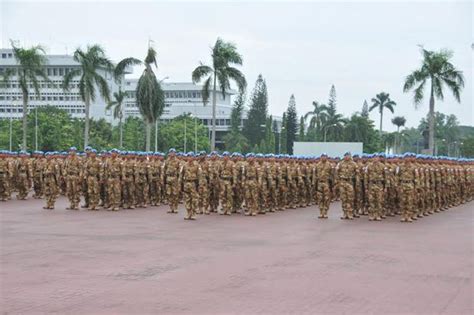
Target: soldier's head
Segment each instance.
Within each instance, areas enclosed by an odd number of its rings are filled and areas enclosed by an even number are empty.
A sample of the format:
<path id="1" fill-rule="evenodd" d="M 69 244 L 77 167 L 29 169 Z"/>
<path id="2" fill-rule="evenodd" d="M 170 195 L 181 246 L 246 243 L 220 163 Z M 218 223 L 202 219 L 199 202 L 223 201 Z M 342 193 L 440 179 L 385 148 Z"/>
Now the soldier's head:
<path id="1" fill-rule="evenodd" d="M 172 159 L 176 157 L 176 149 L 172 148 L 171 147 L 168 151 L 168 158 Z"/>
<path id="2" fill-rule="evenodd" d="M 321 162 L 326 162 L 328 158 L 327 154 L 326 153 L 322 153 L 320 157 Z"/>
<path id="3" fill-rule="evenodd" d="M 70 157 L 71 156 L 76 156 L 77 154 L 77 148 L 75 147 L 70 147 L 68 151 Z"/>
<path id="4" fill-rule="evenodd" d="M 223 159 L 224 161 L 228 161 L 229 159 L 229 158 L 230 155 L 228 151 L 224 151 L 222 154 Z"/>
<path id="5" fill-rule="evenodd" d="M 95 158 L 97 155 L 97 150 L 93 149 L 92 148 L 89 152 L 90 157 Z"/>
<path id="6" fill-rule="evenodd" d="M 344 155 L 344 159 L 345 161 L 349 161 L 351 158 L 351 153 L 349 152 L 345 152 Z"/>
<path id="7" fill-rule="evenodd" d="M 116 159 L 119 153 L 119 150 L 114 148 L 115 149 L 110 150 L 110 153 L 111 157 L 115 159 L 115 157 Z"/>

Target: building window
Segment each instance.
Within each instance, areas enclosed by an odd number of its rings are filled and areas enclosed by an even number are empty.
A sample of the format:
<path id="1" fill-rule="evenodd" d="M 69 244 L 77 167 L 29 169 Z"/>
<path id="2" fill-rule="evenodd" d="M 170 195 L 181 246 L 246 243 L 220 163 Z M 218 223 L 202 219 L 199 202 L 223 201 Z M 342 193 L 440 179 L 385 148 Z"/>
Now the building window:
<path id="1" fill-rule="evenodd" d="M 59 68 L 59 75 L 62 76 L 64 75 L 63 70 L 64 72 L 63 68 Z"/>
<path id="2" fill-rule="evenodd" d="M 53 75 L 56 76 L 57 76 L 57 68 L 53 68 Z"/>
<path id="3" fill-rule="evenodd" d="M 226 119 L 225 121 L 225 125 L 230 125 L 231 124 L 230 119 Z"/>
<path id="4" fill-rule="evenodd" d="M 51 68 L 47 68 L 47 75 L 50 76 L 51 76 Z"/>
<path id="5" fill-rule="evenodd" d="M 6 59 L 7 58 L 7 54 L 6 53 L 2 53 L 2 59 Z"/>

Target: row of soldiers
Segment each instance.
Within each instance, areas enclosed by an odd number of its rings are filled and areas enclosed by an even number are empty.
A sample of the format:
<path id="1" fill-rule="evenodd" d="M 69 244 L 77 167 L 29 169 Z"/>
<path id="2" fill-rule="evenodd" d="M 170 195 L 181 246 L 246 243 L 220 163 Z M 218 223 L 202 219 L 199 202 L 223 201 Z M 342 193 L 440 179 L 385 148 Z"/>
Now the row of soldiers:
<path id="1" fill-rule="evenodd" d="M 33 198 L 46 198 L 45 209 L 53 209 L 59 194 L 65 194 L 69 200 L 71 210 L 78 210 L 81 194 L 84 198 L 84 207 L 95 211 L 102 207 L 113 211 L 138 207 L 157 206 L 166 203 L 170 208 L 169 213 L 177 213 L 179 201 L 184 201 L 186 212 L 185 219 L 194 220 L 197 214 L 219 213 L 225 215 L 240 213 L 251 216 L 318 204 L 320 212 L 319 218 L 326 219 L 331 201 L 341 199 L 343 213 L 341 219 L 353 219 L 367 214 L 370 221 L 380 221 L 389 216 L 401 215 L 401 222 L 411 222 L 420 218 L 472 200 L 474 193 L 474 160 L 425 156 L 408 153 L 403 156 L 387 156 L 383 153 L 359 156 L 346 153 L 342 159 L 330 158 L 325 154 L 318 157 L 303 157 L 284 155 L 272 155 L 228 153 L 179 153 L 172 149 L 167 153 L 124 152 L 115 149 L 98 154 L 96 150 L 88 147 L 82 155 L 73 146 L 68 153 L 35 151 L 31 156 L 27 152 L 13 153 L 0 150 L 0 201 L 10 199 L 13 190 L 18 190 L 17 199 L 25 199 L 32 186 L 34 193 Z"/>

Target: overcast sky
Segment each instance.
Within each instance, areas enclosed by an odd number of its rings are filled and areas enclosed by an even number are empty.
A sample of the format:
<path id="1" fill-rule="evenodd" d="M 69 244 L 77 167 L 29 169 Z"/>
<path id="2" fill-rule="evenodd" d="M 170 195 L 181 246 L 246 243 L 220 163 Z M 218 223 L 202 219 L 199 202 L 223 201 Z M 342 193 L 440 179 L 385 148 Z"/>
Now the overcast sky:
<path id="1" fill-rule="evenodd" d="M 472 1 L 372 2 L 272 2 L 268 1 L 234 2 L 156 2 L 72 1 L 52 2 L 34 1 L 24 2 L 0 0 L 2 47 L 8 47 L 10 39 L 20 40 L 22 45 L 43 44 L 51 54 L 72 53 L 76 47 L 94 43 L 102 44 L 113 61 L 130 56 L 143 59 L 149 38 L 153 40 L 158 51 L 158 78 L 170 76 L 169 82 L 191 81 L 191 73 L 200 61 L 209 62 L 210 47 L 218 37 L 234 42 L 244 58 L 243 70 L 251 90 L 259 73 L 267 80 L 270 113 L 281 116 L 292 93 L 296 98 L 298 114 L 303 114 L 310 110 L 312 101 L 326 102 L 332 83 L 336 88 L 339 111 L 347 115 L 360 110 L 365 99 L 370 103 L 370 99 L 382 91 L 388 92 L 397 103 L 395 115 L 406 116 L 408 126 L 416 126 L 421 118 L 426 115 L 428 98 L 417 111 L 413 107 L 412 94 L 403 94 L 402 87 L 404 77 L 421 64 L 418 44 L 433 50 L 448 48 L 454 52 L 453 62 L 464 74 L 466 83 L 460 105 L 447 93 L 444 102 L 436 102 L 437 110 L 456 115 L 462 124 L 473 125 L 473 67 L 474 15 Z M 384 114 L 384 129 L 395 130 L 390 121 L 394 114 Z M 374 111 L 370 116 L 378 122 L 378 113 Z"/>

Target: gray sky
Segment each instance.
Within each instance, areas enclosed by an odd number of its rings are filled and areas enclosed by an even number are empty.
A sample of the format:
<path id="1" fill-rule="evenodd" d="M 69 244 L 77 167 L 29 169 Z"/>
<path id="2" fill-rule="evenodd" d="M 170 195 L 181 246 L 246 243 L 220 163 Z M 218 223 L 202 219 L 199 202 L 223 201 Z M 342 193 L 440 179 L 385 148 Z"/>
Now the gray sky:
<path id="1" fill-rule="evenodd" d="M 291 94 L 295 93 L 298 114 L 303 114 L 312 108 L 312 100 L 326 102 L 331 84 L 336 86 L 339 111 L 347 115 L 360 110 L 365 98 L 369 102 L 378 92 L 385 91 L 398 103 L 395 114 L 406 116 L 408 126 L 416 126 L 421 118 L 426 115 L 428 100 L 416 111 L 413 106 L 411 94 L 403 94 L 402 87 L 404 77 L 420 65 L 421 56 L 417 45 L 422 44 L 428 49 L 450 48 L 454 53 L 453 63 L 464 72 L 466 84 L 460 105 L 447 92 L 444 102 L 437 102 L 437 110 L 456 115 L 462 124 L 473 125 L 473 55 L 474 29 L 472 1 L 372 2 L 273 2 L 269 1 L 251 2 L 201 2 L 197 1 L 179 2 L 113 2 L 70 1 L 54 2 L 33 1 L 25 2 L 0 0 L 2 47 L 8 46 L 10 39 L 20 40 L 23 45 L 43 44 L 51 54 L 72 53 L 76 47 L 94 43 L 102 44 L 113 61 L 130 56 L 143 59 L 149 37 L 153 40 L 158 51 L 158 77 L 170 76 L 169 81 L 191 81 L 191 72 L 200 61 L 209 62 L 210 47 L 218 37 L 234 42 L 244 57 L 244 71 L 251 90 L 259 73 L 266 79 L 269 92 L 270 113 L 280 116 L 285 109 Z M 395 115 L 385 112 L 384 129 L 395 130 L 389 119 Z M 370 116 L 378 123 L 378 114 L 375 110 Z"/>

